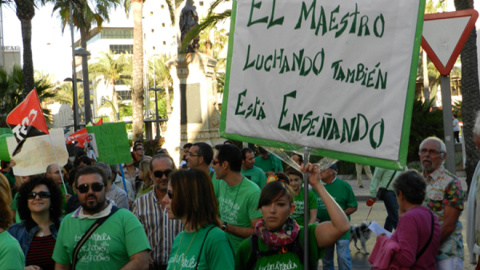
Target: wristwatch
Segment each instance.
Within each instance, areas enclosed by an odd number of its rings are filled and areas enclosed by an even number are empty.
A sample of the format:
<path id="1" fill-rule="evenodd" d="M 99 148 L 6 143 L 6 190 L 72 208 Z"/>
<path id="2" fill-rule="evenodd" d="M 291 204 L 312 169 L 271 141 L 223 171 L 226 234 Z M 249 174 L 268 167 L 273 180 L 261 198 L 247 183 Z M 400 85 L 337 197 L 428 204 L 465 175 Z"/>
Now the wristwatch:
<path id="1" fill-rule="evenodd" d="M 221 227 L 223 231 L 227 232 L 228 228 L 227 226 L 227 222 L 223 222 L 222 227 Z"/>

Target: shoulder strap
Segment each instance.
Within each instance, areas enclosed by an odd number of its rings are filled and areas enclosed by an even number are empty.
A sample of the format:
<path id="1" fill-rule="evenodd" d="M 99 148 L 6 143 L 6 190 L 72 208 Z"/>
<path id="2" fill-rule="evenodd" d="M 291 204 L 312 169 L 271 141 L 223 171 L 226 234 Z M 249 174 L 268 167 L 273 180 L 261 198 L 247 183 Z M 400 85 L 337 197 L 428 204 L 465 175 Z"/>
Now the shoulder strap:
<path id="1" fill-rule="evenodd" d="M 260 255 L 259 256 L 258 241 L 258 236 L 255 234 L 253 234 L 250 238 L 250 249 L 251 253 L 248 261 L 246 269 L 254 269 L 255 266 L 258 258 Z"/>
<path id="2" fill-rule="evenodd" d="M 117 206 L 113 205 L 110 214 L 104 217 L 97 219 L 85 233 L 82 237 L 77 243 L 74 249 L 72 256 L 72 269 L 74 269 L 76 264 L 78 261 L 78 254 L 80 250 L 83 245 L 98 227 L 100 226 L 111 216 L 119 209 Z"/>
<path id="3" fill-rule="evenodd" d="M 199 262 L 203 248 L 204 245 L 209 233 L 212 229 L 216 227 L 217 226 L 211 226 L 206 233 L 206 234 L 203 240 L 199 253 L 197 258 L 195 270 L 198 269 Z"/>
<path id="4" fill-rule="evenodd" d="M 434 219 L 433 214 L 430 210 L 431 218 L 431 232 L 429 238 L 426 243 L 416 256 L 416 260 L 418 260 L 423 254 L 429 245 L 432 239 L 434 228 Z"/>
<path id="5" fill-rule="evenodd" d="M 388 189 L 389 186 L 397 172 L 398 171 L 394 171 L 394 173 L 393 173 L 391 178 L 385 188 L 386 189 Z"/>

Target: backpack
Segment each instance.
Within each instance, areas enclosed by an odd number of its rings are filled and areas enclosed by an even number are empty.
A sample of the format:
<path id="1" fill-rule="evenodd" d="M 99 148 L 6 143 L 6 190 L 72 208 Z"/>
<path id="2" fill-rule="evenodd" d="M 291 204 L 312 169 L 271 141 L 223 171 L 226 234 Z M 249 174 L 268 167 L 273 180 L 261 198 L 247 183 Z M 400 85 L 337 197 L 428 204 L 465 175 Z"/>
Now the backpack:
<path id="1" fill-rule="evenodd" d="M 250 245 L 251 255 L 247 263 L 247 269 L 254 269 L 256 265 L 258 259 L 265 256 L 270 256 L 278 254 L 281 254 L 289 252 L 294 253 L 299 259 L 303 266 L 304 252 L 303 246 L 300 240 L 299 236 L 291 243 L 285 246 L 281 249 L 277 251 L 273 250 L 264 251 L 260 251 L 258 245 L 258 236 L 254 233 L 250 238 Z M 312 262 L 310 258 L 308 264 L 308 269 L 316 269 L 316 264 Z"/>

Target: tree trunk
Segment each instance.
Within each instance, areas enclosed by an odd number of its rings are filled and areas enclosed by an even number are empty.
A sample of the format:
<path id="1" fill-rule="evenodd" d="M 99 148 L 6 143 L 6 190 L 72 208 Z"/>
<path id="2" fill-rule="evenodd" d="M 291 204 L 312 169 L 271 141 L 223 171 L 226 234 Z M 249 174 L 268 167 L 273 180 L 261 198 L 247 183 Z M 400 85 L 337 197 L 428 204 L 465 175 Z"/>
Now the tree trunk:
<path id="1" fill-rule="evenodd" d="M 134 33 L 133 56 L 132 85 L 132 101 L 133 119 L 132 123 L 133 129 L 133 140 L 143 140 L 143 128 L 144 124 L 143 107 L 144 100 L 143 91 L 143 65 L 144 67 L 143 58 L 143 28 L 142 24 L 143 8 L 143 0 L 131 0 L 134 23 Z"/>
<path id="2" fill-rule="evenodd" d="M 82 56 L 82 62 L 83 84 L 84 103 L 85 117 L 85 124 L 87 124 L 92 121 L 92 114 L 90 98 L 90 94 L 88 68 L 88 57 L 86 56 Z M 86 50 L 87 50 L 88 30 L 86 29 L 82 29 L 80 30 L 81 34 L 81 46 Z"/>
<path id="3" fill-rule="evenodd" d="M 118 99 L 118 95 L 116 91 L 115 86 L 116 86 L 115 81 L 111 81 L 110 84 L 112 88 L 112 100 L 115 117 L 113 118 L 115 119 L 114 122 L 118 122 L 119 120 L 119 110 Z"/>
<path id="4" fill-rule="evenodd" d="M 32 28 L 31 21 L 35 14 L 35 8 L 33 5 L 33 1 L 27 0 L 15 0 L 16 6 L 17 7 L 16 14 L 21 23 L 22 34 L 23 48 L 23 91 L 22 96 L 24 99 L 30 91 L 34 89 L 34 70 L 33 65 L 32 44 L 31 46 L 32 38 Z"/>
<path id="5" fill-rule="evenodd" d="M 427 66 L 428 64 L 426 52 L 422 49 L 422 58 L 423 72 L 423 76 L 424 90 L 423 88 L 424 99 L 425 101 L 429 101 L 430 99 L 429 80 L 428 68 Z"/>
<path id="6" fill-rule="evenodd" d="M 475 29 L 473 29 L 463 48 L 461 53 L 462 75 L 461 81 L 462 87 L 462 108 L 461 108 L 463 124 L 463 136 L 466 152 L 466 162 L 465 167 L 467 178 L 466 180 L 469 187 L 472 180 L 473 174 L 477 164 L 480 159 L 480 152 L 476 147 L 473 136 L 473 129 L 475 122 L 475 117 L 476 113 L 480 108 L 480 99 L 478 73 L 477 49 L 476 42 L 477 38 Z M 473 9 L 473 0 L 455 0 L 455 6 L 457 10 Z"/>

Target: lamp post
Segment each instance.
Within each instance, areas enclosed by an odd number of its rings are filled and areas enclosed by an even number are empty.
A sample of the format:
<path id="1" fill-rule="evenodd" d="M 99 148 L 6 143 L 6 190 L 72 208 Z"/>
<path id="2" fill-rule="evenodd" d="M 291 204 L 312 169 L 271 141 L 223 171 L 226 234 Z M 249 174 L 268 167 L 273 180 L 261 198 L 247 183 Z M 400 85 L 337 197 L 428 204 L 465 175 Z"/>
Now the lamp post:
<path id="1" fill-rule="evenodd" d="M 82 82 L 82 80 L 80 79 L 74 79 L 69 77 L 64 79 L 64 82 L 72 82 L 73 98 L 73 113 L 74 127 L 74 131 L 77 131 L 78 129 L 78 107 L 77 92 L 77 88 L 76 83 L 78 82 Z"/>
<path id="2" fill-rule="evenodd" d="M 92 113 L 91 109 L 89 84 L 88 73 L 88 66 L 82 65 L 83 78 L 84 84 L 83 83 L 84 95 L 85 119 L 85 124 L 92 121 Z M 86 60 L 83 58 L 85 58 L 91 55 L 88 51 L 81 47 L 76 49 L 75 48 L 74 55 L 82 57 L 82 63 Z"/>
<path id="3" fill-rule="evenodd" d="M 149 91 L 154 91 L 155 93 L 155 102 L 156 120 L 156 137 L 154 138 L 159 139 L 160 137 L 159 118 L 158 113 L 158 104 L 157 95 L 157 91 L 163 91 L 163 89 L 161 88 L 149 88 Z"/>
<path id="4" fill-rule="evenodd" d="M 74 33 L 73 20 L 73 1 L 70 1 L 70 20 L 69 25 L 70 23 L 72 50 L 72 78 L 73 100 L 73 104 L 74 128 L 74 132 L 78 131 L 78 106 L 77 93 L 77 89 L 76 80 L 77 82 L 76 74 L 75 53 Z"/>

